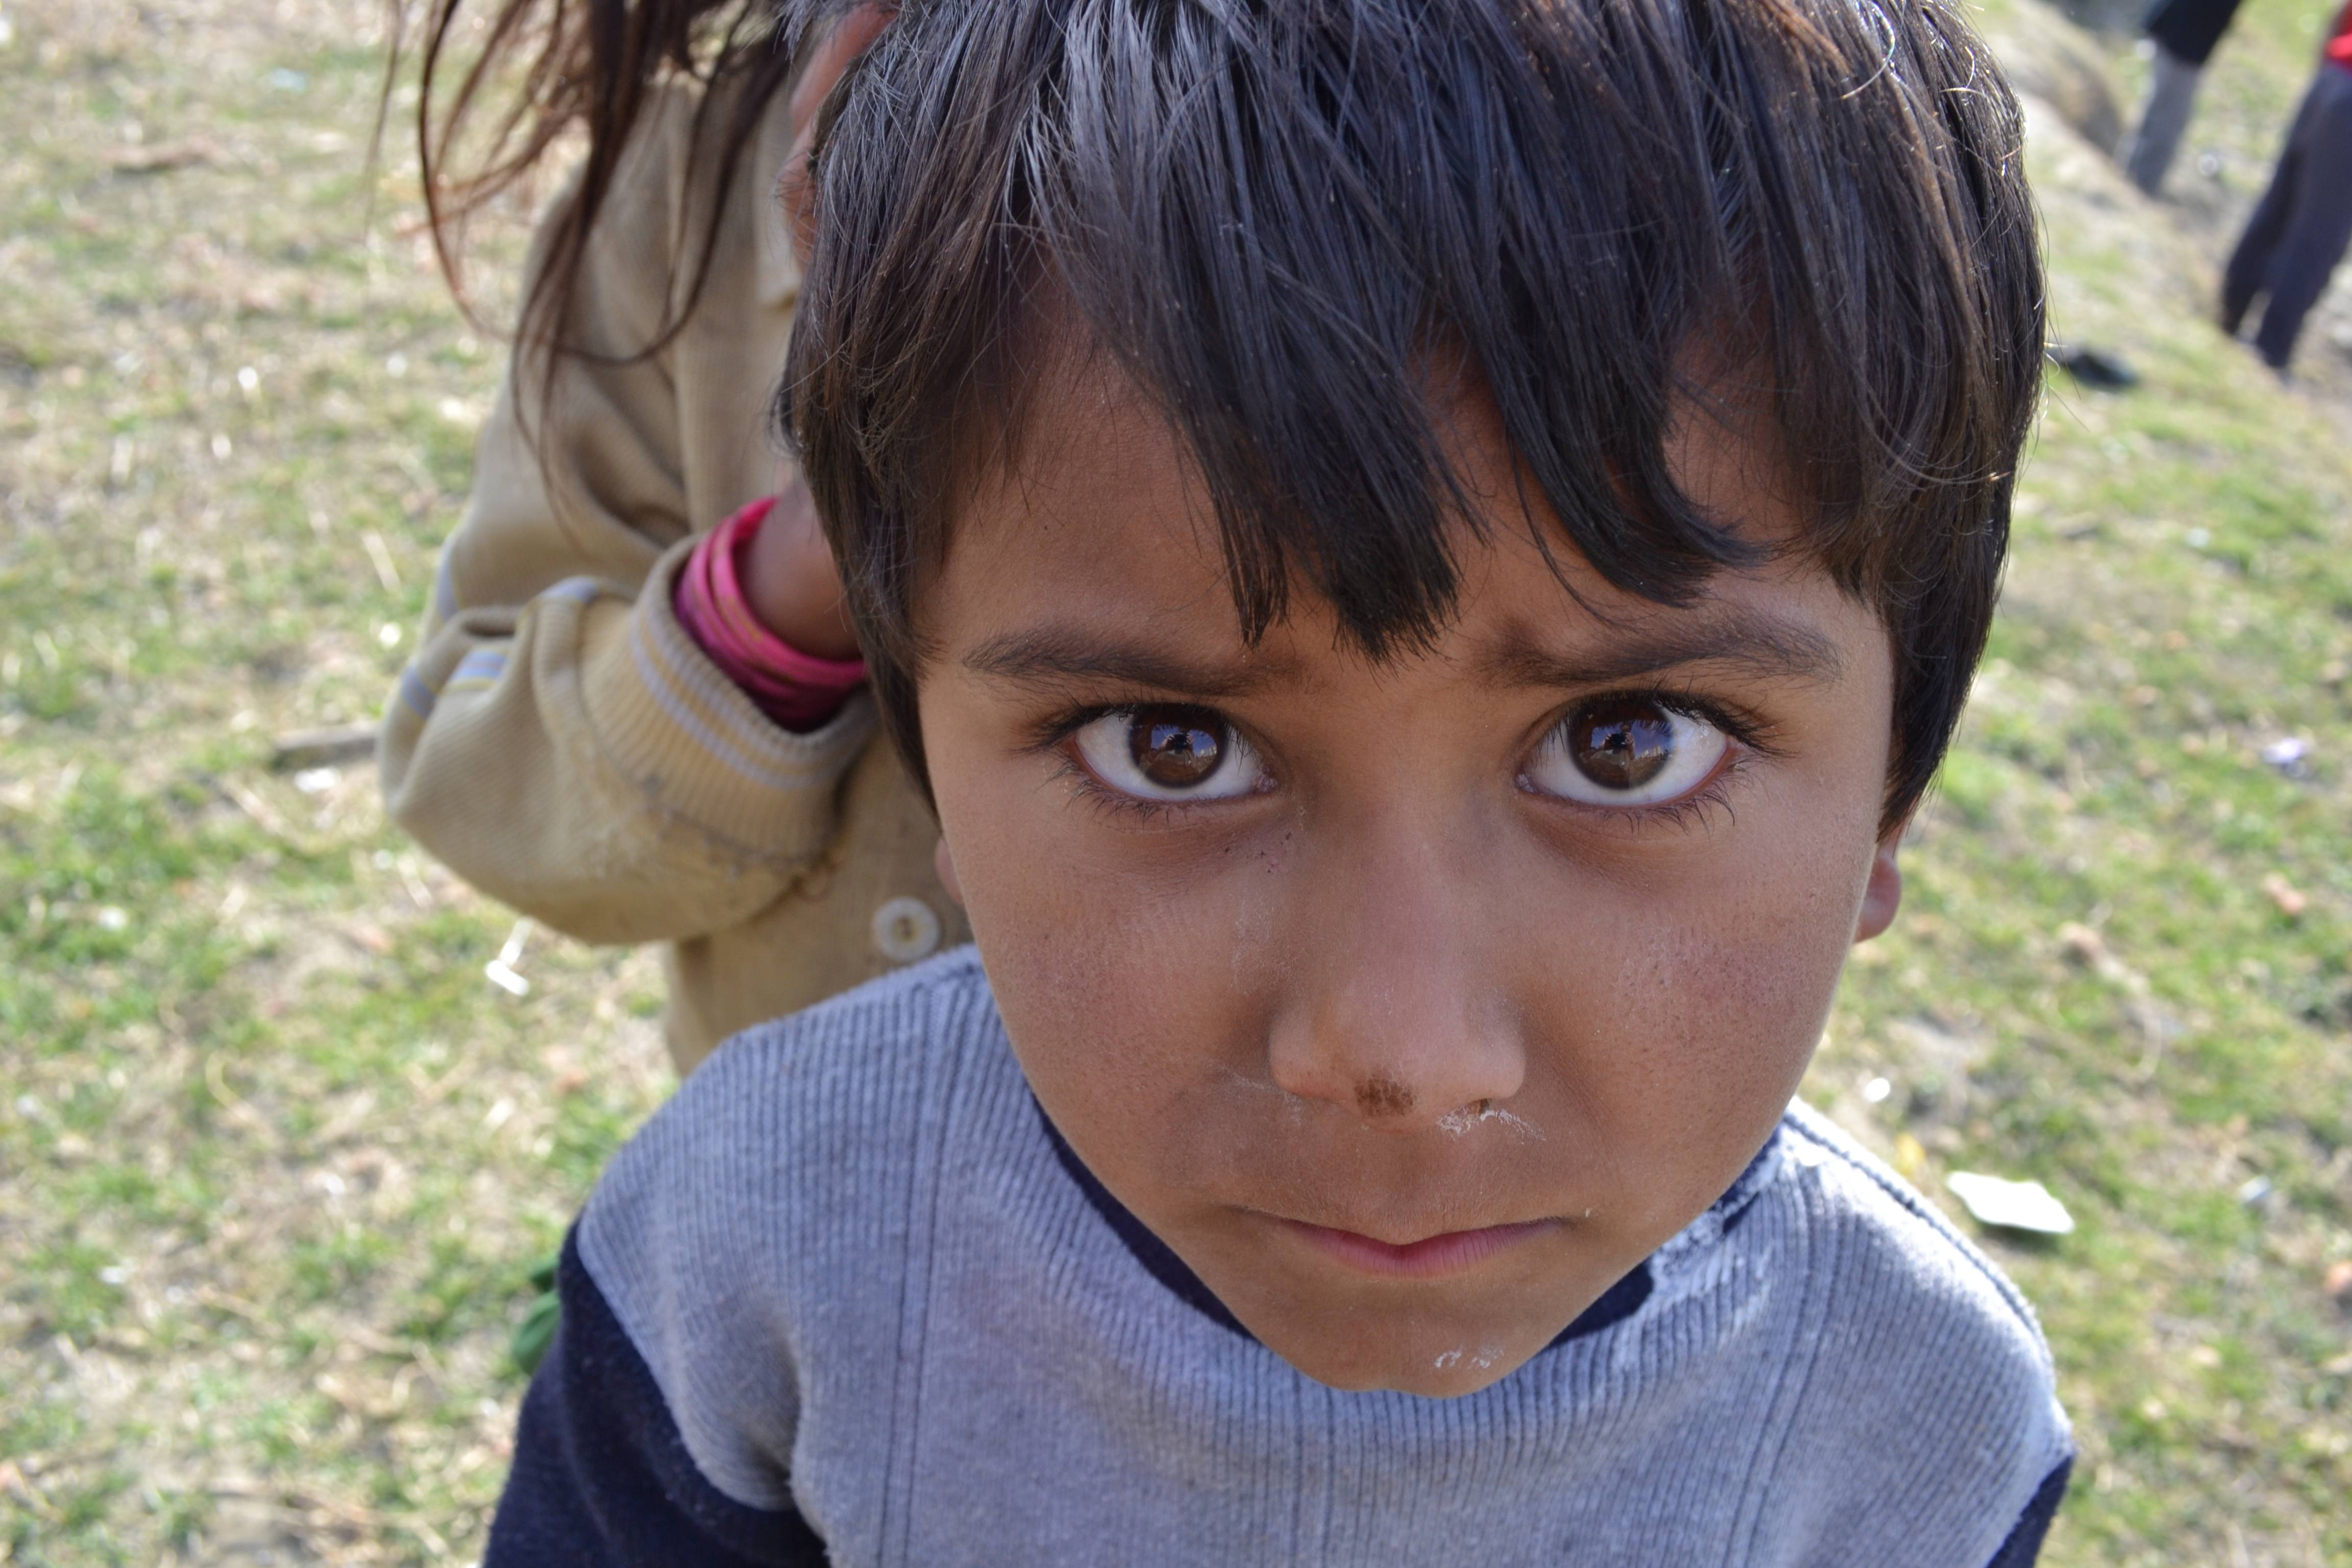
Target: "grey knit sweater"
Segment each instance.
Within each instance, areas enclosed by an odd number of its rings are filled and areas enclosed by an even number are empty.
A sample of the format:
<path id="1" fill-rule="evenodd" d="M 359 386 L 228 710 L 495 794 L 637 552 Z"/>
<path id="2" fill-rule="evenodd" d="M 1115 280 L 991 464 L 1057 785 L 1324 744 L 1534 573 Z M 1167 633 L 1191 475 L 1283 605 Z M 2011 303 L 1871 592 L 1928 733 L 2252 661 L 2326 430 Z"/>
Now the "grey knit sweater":
<path id="1" fill-rule="evenodd" d="M 732 1040 L 621 1153 L 596 1190 L 566 1251 L 564 1329 L 526 1405 L 513 1477 L 493 1532 L 490 1563 L 614 1562 L 891 1564 L 1784 1564 L 1978 1568 L 2032 1561 L 2072 1451 L 2046 1350 L 2028 1307 L 1995 1268 L 1897 1179 L 1799 1105 L 1736 1186 L 1549 1349 L 1498 1384 L 1456 1400 L 1336 1391 L 1305 1377 L 1257 1343 L 1087 1175 L 1045 1123 L 1012 1055 L 978 958 L 967 948 Z"/>

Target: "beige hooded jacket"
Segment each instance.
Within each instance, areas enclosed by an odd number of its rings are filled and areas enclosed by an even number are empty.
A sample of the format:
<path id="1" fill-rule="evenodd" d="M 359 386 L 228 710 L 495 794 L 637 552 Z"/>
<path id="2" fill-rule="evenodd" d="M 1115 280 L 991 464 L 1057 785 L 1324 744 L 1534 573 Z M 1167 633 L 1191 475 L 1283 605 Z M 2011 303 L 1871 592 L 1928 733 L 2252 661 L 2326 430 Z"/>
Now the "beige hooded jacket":
<path id="1" fill-rule="evenodd" d="M 686 289 L 711 198 L 726 198 L 706 287 L 683 331 L 654 355 L 618 363 L 567 356 L 544 404 L 539 367 L 517 360 L 482 435 L 468 510 L 443 552 L 420 651 L 388 705 L 378 752 L 388 811 L 422 846 L 483 891 L 559 931 L 597 943 L 667 942 L 669 1044 L 682 1074 L 735 1030 L 811 1004 L 968 935 L 932 867 L 937 827 L 878 730 L 873 700 L 863 691 L 820 731 L 794 734 L 770 722 L 683 632 L 670 607 L 675 574 L 698 535 L 776 487 L 779 460 L 767 419 L 797 297 L 798 271 L 773 191 L 791 139 L 783 94 L 778 96 L 730 192 L 718 193 L 714 155 L 687 177 L 694 99 L 676 90 L 651 108 L 608 196 L 583 261 L 572 329 L 580 341 L 623 357 L 650 342 Z"/>

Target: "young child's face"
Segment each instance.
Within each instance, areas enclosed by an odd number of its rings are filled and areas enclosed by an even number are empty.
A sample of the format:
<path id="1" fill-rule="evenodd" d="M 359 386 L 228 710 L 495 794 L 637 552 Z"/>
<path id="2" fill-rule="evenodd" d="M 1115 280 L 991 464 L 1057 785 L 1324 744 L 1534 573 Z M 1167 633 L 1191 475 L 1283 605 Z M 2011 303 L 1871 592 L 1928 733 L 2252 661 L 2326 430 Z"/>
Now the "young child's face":
<path id="1" fill-rule="evenodd" d="M 1032 415 L 1020 470 L 974 500 L 922 603 L 921 724 L 949 851 L 1014 1048 L 1043 1106 L 1087 1164 L 1270 1349 L 1327 1384 L 1458 1395 L 1512 1372 L 1727 1187 L 1777 1122 L 1815 1045 L 1847 946 L 1893 914 L 1893 857 L 1875 855 L 1891 727 L 1891 656 L 1881 623 L 1810 564 L 1719 574 L 1694 605 L 1672 610 L 1611 588 L 1560 540 L 1572 595 L 1534 547 L 1493 415 L 1475 397 L 1454 413 L 1457 458 L 1490 508 L 1485 545 L 1459 529 L 1460 613 L 1430 652 L 1375 663 L 1344 643 L 1331 612 L 1295 577 L 1292 615 L 1253 647 L 1240 633 L 1201 484 L 1160 417 L 1100 377 L 1048 390 Z M 1670 452 L 1692 498 L 1761 540 L 1796 528 L 1769 450 L 1709 416 L 1686 416 Z"/>

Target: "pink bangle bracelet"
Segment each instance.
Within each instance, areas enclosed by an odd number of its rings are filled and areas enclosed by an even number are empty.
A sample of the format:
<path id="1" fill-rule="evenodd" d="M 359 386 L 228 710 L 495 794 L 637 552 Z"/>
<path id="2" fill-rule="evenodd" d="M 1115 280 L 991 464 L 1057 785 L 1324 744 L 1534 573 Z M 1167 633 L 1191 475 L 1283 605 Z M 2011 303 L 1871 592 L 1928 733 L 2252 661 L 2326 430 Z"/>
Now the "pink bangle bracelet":
<path id="1" fill-rule="evenodd" d="M 742 556 L 775 504 L 772 496 L 749 504 L 711 531 L 691 552 L 681 572 L 673 602 L 681 625 L 729 679 L 743 690 L 768 717 L 786 728 L 802 731 L 817 728 L 832 717 L 867 673 L 863 659 L 824 659 L 791 646 L 760 621 L 742 593 Z"/>

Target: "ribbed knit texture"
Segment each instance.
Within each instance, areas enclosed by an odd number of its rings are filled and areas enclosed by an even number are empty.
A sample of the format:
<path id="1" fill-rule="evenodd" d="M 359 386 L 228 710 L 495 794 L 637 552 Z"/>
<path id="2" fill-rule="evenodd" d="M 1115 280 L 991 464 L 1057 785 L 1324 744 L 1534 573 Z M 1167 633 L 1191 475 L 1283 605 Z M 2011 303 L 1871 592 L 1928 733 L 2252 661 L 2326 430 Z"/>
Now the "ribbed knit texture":
<path id="1" fill-rule="evenodd" d="M 617 1157 L 580 1223 L 579 1257 L 654 1375 L 699 1471 L 725 1495 L 752 1508 L 798 1507 L 840 1564 L 1170 1563 L 1780 1564 L 1984 1568 L 2071 1442 L 2032 1313 L 1993 1267 L 1895 1178 L 1809 1112 L 1794 1107 L 1744 1186 L 1737 1224 L 1710 1210 L 1652 1257 L 1652 1295 L 1622 1322 L 1547 1351 L 1496 1384 L 1455 1401 L 1330 1390 L 1181 1300 L 1139 1265 L 1054 1157 L 973 952 L 964 949 L 730 1042 Z"/>

